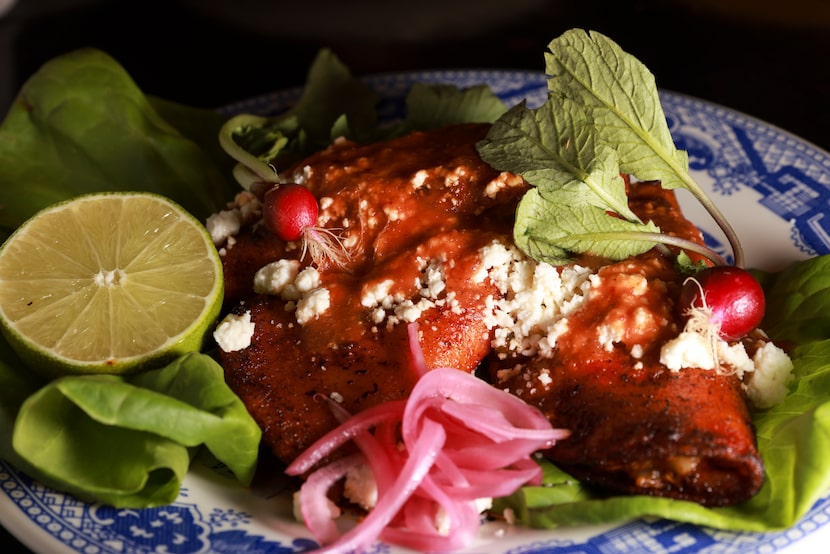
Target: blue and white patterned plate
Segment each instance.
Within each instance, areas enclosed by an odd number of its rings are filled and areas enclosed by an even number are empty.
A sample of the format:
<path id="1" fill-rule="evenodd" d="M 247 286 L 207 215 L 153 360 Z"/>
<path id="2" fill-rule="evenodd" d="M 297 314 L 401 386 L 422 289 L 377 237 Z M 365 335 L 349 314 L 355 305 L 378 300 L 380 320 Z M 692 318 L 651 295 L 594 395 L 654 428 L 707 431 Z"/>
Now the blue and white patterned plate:
<path id="1" fill-rule="evenodd" d="M 37 484 L 6 462 L 0 462 L 0 522 L 36 553 L 129 554 L 160 552 L 179 554 L 240 552 L 278 554 L 307 551 L 315 546 L 305 528 L 292 519 L 290 500 L 277 483 L 251 490 L 240 487 L 208 458 L 196 459 L 175 504 L 147 510 L 122 510 L 86 504 Z M 776 269 L 789 262 L 830 252 L 830 154 L 786 132 L 735 111 L 665 90 L 660 97 L 673 135 L 679 147 L 688 150 L 694 177 L 715 199 L 742 239 L 749 266 Z M 715 530 L 663 520 L 542 531 L 487 523 L 468 552 L 515 554 L 616 553 L 764 553 L 822 551 L 830 539 L 830 495 L 824 496 L 793 529 L 774 533 L 744 533 Z M 531 106 L 542 104 L 546 95 L 545 76 L 536 72 L 473 70 L 380 75 L 365 81 L 383 96 L 382 115 L 389 118 L 401 113 L 404 95 L 414 82 L 451 83 L 462 87 L 486 83 L 510 106 L 525 98 Z M 225 113 L 277 114 L 299 98 L 299 88 L 258 97 L 223 108 Z M 681 202 L 688 216 L 702 228 L 712 246 L 722 247 L 723 235 L 703 211 L 681 192 Z M 403 551 L 378 543 L 369 552 L 394 553 Z"/>

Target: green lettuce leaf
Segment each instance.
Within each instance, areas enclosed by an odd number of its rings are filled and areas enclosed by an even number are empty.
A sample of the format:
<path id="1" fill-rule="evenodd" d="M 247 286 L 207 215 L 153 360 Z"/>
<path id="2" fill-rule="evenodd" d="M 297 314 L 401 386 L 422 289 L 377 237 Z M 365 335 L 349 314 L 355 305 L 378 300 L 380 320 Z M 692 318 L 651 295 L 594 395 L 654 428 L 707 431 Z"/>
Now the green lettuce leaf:
<path id="1" fill-rule="evenodd" d="M 310 68 L 302 95 L 297 103 L 285 112 L 271 117 L 242 113 L 229 118 L 218 132 L 219 143 L 226 154 L 238 163 L 233 171 L 236 181 L 247 190 L 257 181 L 274 181 L 275 171 L 328 146 L 334 138 L 343 137 L 360 142 L 372 140 L 377 135 L 378 115 L 375 109 L 380 97 L 352 75 L 347 66 L 329 49 L 322 49 L 315 58 Z"/>
<path id="2" fill-rule="evenodd" d="M 136 508 L 169 504 L 176 498 L 195 448 L 203 445 L 244 484 L 249 484 L 255 471 L 261 432 L 242 403 L 225 384 L 222 369 L 216 361 L 204 354 L 189 354 L 160 369 L 125 377 L 102 375 L 65 377 L 52 381 L 35 392 L 22 403 L 14 423 L 12 443 L 17 464 L 32 477 L 55 489 L 68 492 L 82 499 L 122 507 Z"/>
<path id="3" fill-rule="evenodd" d="M 123 68 L 105 53 L 92 49 L 83 49 L 56 58 L 46 64 L 25 83 L 0 128 L 0 226 L 9 232 L 45 206 L 88 192 L 118 190 L 143 190 L 161 193 L 171 198 L 202 219 L 223 206 L 232 192 L 227 178 L 198 145 L 161 117 Z M 214 142 L 219 128 L 217 115 L 206 110 L 190 109 L 188 118 L 205 118 L 204 128 L 212 129 Z"/>
<path id="4" fill-rule="evenodd" d="M 830 274 L 830 256 L 818 256 L 790 266 L 779 272 L 756 272 L 756 275 L 765 287 L 767 302 L 764 327 L 777 340 L 797 344 L 801 344 L 830 337 L 830 318 L 826 315 L 830 306 L 830 287 L 828 281 Z"/>
<path id="5" fill-rule="evenodd" d="M 492 123 L 508 110 L 505 105 L 486 84 L 462 89 L 454 85 L 444 84 L 432 84 L 414 83 L 406 98 L 406 120 L 404 125 L 407 130 L 426 130 L 459 123 Z"/>
<path id="6" fill-rule="evenodd" d="M 463 89 L 453 85 L 415 83 L 406 96 L 407 115 L 403 121 L 380 122 L 378 110 L 379 95 L 352 74 L 339 58 L 327 49 L 322 49 L 313 62 L 300 100 L 288 110 L 275 116 L 266 117 L 247 113 L 237 114 L 224 123 L 219 134 L 219 141 L 226 154 L 238 162 L 233 171 L 235 179 L 244 188 L 249 190 L 254 183 L 273 181 L 277 172 L 305 157 L 328 146 L 336 138 L 343 137 L 363 144 L 393 138 L 415 130 L 425 130 L 458 123 L 492 122 L 506 111 L 506 105 L 486 86 L 476 86 Z"/>
<path id="7" fill-rule="evenodd" d="M 535 527 L 550 528 L 568 525 L 609 523 L 644 517 L 658 517 L 723 529 L 762 532 L 786 529 L 796 524 L 830 488 L 830 332 L 830 271 L 830 256 L 822 256 L 803 262 L 798 262 L 781 272 L 762 274 L 762 282 L 766 285 L 771 338 L 800 344 L 790 353 L 795 367 L 790 392 L 784 401 L 769 410 L 755 413 L 753 419 L 766 471 L 765 484 L 757 495 L 743 504 L 722 508 L 706 508 L 694 503 L 647 496 L 600 496 L 545 461 L 545 486 L 526 487 L 510 496 L 496 501 L 496 509 L 511 509 L 523 523 Z M 804 319 L 798 319 L 802 308 Z"/>

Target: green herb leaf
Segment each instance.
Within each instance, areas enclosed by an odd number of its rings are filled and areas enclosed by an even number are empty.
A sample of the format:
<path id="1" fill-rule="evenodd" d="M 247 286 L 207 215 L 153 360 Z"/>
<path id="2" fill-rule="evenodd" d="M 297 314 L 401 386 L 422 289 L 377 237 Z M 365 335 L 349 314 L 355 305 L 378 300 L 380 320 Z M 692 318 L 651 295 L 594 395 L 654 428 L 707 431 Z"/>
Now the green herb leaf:
<path id="1" fill-rule="evenodd" d="M 530 110 L 523 104 L 517 105 L 496 121 L 486 139 L 479 143 L 478 150 L 483 160 L 497 169 L 521 175 L 529 183 L 547 191 L 565 190 L 579 197 L 580 201 L 614 213 L 628 220 L 639 222 L 639 218 L 629 209 L 625 187 L 613 149 L 597 140 L 595 129 L 587 120 L 583 109 L 571 100 L 563 98 L 548 101 L 542 107 Z M 551 206 L 550 212 L 556 212 Z"/>
<path id="2" fill-rule="evenodd" d="M 686 152 L 676 148 L 669 130 L 660 101 L 654 77 L 643 64 L 601 33 L 573 28 L 552 41 L 545 56 L 549 90 L 552 98 L 562 96 L 572 99 L 585 107 L 601 139 L 617 150 L 621 171 L 645 181 L 660 181 L 665 189 L 683 187 L 690 191 L 705 208 L 723 231 L 733 251 L 735 265 L 742 266 L 744 259 L 742 247 L 736 233 L 728 221 L 688 172 L 688 158 Z"/>
<path id="3" fill-rule="evenodd" d="M 661 180 L 665 188 L 688 187 L 688 162 L 686 152 L 676 149 L 661 105 L 654 77 L 640 61 L 625 52 L 615 43 L 600 33 L 572 29 L 552 41 L 545 56 L 549 87 L 554 96 L 561 95 L 579 102 L 589 110 L 595 128 L 605 142 L 615 147 L 619 155 L 621 171 L 645 180 Z"/>
<path id="4" fill-rule="evenodd" d="M 517 246 L 534 259 L 554 264 L 568 262 L 571 252 L 588 252 L 614 259 L 622 259 L 648 251 L 655 245 L 654 239 L 659 233 L 659 228 L 651 222 L 644 224 L 609 216 L 603 209 L 583 203 L 573 194 L 561 191 L 546 193 L 535 187 L 524 194 L 517 209 L 514 230 L 514 241 Z"/>

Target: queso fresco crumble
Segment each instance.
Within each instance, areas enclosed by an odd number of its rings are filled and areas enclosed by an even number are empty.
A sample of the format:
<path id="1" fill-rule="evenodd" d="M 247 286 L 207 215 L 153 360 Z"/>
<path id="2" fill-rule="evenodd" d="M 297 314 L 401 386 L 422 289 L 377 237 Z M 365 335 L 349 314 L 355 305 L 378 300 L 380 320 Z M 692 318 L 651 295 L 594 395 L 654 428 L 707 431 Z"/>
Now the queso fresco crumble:
<path id="1" fill-rule="evenodd" d="M 472 279 L 478 284 L 488 279 L 500 292 L 482 300 L 486 326 L 492 333 L 492 347 L 499 357 L 554 357 L 557 341 L 569 328 L 568 316 L 596 294 L 601 294 L 602 282 L 599 272 L 577 265 L 554 266 L 532 260 L 515 247 L 496 240 L 479 251 L 480 264 Z M 719 339 L 713 341 L 697 329 L 685 328 L 661 347 L 660 362 L 672 372 L 694 367 L 735 373 L 744 379 L 744 387 L 752 404 L 759 408 L 771 407 L 785 397 L 793 365 L 784 351 L 768 342 L 750 356 L 741 342 L 731 344 Z M 371 325 L 389 327 L 418 321 L 424 311 L 437 307 L 457 311 L 461 309 L 455 301 L 456 292 L 446 289 L 445 268 L 452 260 L 418 258 L 420 273 L 412 288 L 387 279 L 366 283 L 360 291 L 360 302 Z M 331 299 L 320 274 L 314 267 L 302 267 L 297 259 L 280 259 L 267 264 L 255 274 L 253 286 L 256 293 L 280 296 L 286 303 L 286 309 L 294 312 L 297 324 L 305 325 L 331 308 Z M 627 345 L 634 360 L 642 356 L 643 346 L 630 338 L 639 335 L 647 336 L 652 328 L 666 323 L 658 314 L 650 313 L 646 307 L 610 316 L 596 326 L 595 342 L 607 352 L 621 344 Z M 221 253 L 233 247 L 234 236 L 242 226 L 260 217 L 261 207 L 257 198 L 249 192 L 241 192 L 228 209 L 208 218 L 207 227 Z M 218 345 L 226 352 L 248 348 L 255 328 L 249 314 L 229 314 L 216 329 L 214 335 Z M 646 292 L 648 281 L 633 271 L 623 283 L 633 298 Z M 331 217 L 324 208 L 319 215 L 323 219 Z M 411 292 L 393 292 L 401 288 Z"/>

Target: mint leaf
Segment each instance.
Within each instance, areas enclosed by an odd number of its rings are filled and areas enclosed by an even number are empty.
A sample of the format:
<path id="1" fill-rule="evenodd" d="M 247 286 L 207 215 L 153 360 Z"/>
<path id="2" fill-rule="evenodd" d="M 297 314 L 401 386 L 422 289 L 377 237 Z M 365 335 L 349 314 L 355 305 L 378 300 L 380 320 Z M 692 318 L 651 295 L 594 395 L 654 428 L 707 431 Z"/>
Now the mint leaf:
<path id="1" fill-rule="evenodd" d="M 594 127 L 589 124 L 581 107 L 568 99 L 550 100 L 538 109 L 529 109 L 523 104 L 517 105 L 496 121 L 486 139 L 477 146 L 483 160 L 497 169 L 520 175 L 531 184 L 548 191 L 565 190 L 579 196 L 580 201 L 601 209 L 611 211 L 626 219 L 639 222 L 639 218 L 629 208 L 624 183 L 619 171 L 614 150 L 598 141 Z"/>
<path id="2" fill-rule="evenodd" d="M 573 28 L 552 41 L 546 54 L 546 70 L 549 75 L 548 86 L 552 97 L 563 96 L 578 102 L 588 110 L 591 120 L 602 140 L 615 148 L 619 156 L 620 170 L 645 181 L 660 180 L 663 187 L 670 189 L 682 187 L 690 191 L 722 229 L 733 250 L 735 265 L 742 266 L 744 257 L 742 247 L 735 231 L 717 207 L 689 174 L 687 154 L 675 148 L 660 102 L 654 77 L 642 63 L 604 35 Z"/>
<path id="3" fill-rule="evenodd" d="M 606 143 L 614 145 L 620 157 L 621 171 L 637 176 L 640 180 L 661 180 L 665 188 L 688 187 L 688 160 L 685 152 L 676 149 L 661 106 L 654 77 L 644 65 L 634 57 L 622 51 L 618 45 L 600 33 L 572 29 L 552 41 L 545 56 L 549 91 L 573 99 L 586 107 L 590 112 L 594 125 Z"/>
<path id="4" fill-rule="evenodd" d="M 644 224 L 610 216 L 600 208 L 582 203 L 568 192 L 550 192 L 546 195 L 537 187 L 527 192 L 518 205 L 514 230 L 514 241 L 518 247 L 534 259 L 554 264 L 568 262 L 570 252 L 588 252 L 614 259 L 622 259 L 648 251 L 656 244 L 655 238 L 660 230 L 651 222 Z"/>

